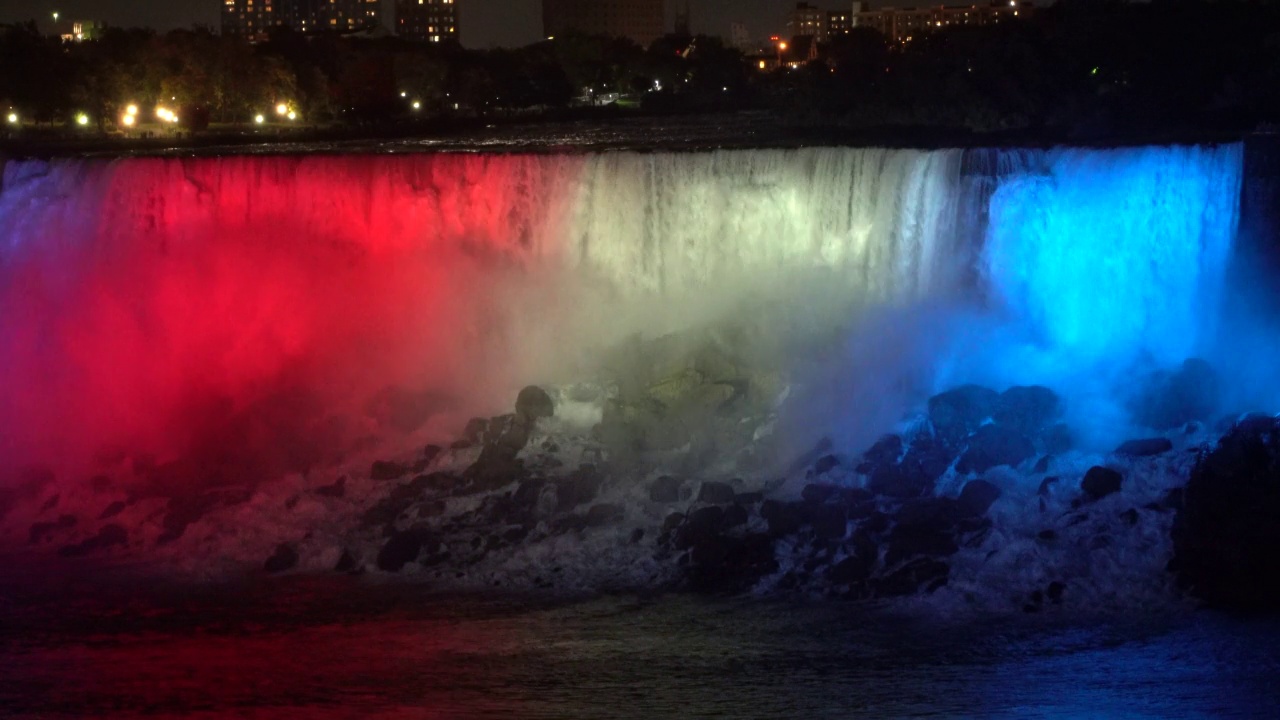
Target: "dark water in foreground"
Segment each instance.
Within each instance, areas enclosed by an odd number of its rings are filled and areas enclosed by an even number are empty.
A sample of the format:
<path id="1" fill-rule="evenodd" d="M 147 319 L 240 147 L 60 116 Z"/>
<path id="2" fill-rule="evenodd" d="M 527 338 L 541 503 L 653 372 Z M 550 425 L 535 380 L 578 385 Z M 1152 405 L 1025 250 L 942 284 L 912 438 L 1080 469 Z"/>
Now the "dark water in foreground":
<path id="1" fill-rule="evenodd" d="M 1280 623 L 1187 612 L 1162 613 L 1137 622 L 1040 616 L 984 620 L 921 619 L 851 605 L 668 597 L 650 601 L 627 596 L 556 602 L 435 596 L 416 588 L 342 578 L 336 581 L 301 580 L 236 588 L 108 589 L 69 600 L 19 587 L 0 595 L 0 717 L 498 718 L 848 717 L 1151 718 L 1186 717 L 1276 717 L 1280 694 Z"/>

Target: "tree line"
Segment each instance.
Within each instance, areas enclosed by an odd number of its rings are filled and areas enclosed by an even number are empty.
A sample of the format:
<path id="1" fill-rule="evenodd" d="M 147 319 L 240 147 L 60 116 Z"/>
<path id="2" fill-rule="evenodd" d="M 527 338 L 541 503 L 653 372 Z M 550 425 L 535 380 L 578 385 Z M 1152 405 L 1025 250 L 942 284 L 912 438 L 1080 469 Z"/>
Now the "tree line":
<path id="1" fill-rule="evenodd" d="M 949 27 L 899 43 L 863 27 L 823 45 L 820 58 L 797 69 L 760 67 L 761 56 L 745 55 L 714 37 L 664 37 L 645 49 L 625 39 L 569 35 L 514 49 L 470 50 L 458 46 L 330 35 L 303 36 L 283 29 L 255 46 L 199 28 L 161 34 L 141 29 L 109 29 L 93 42 L 67 43 L 41 35 L 33 24 L 0 26 L 0 108 L 13 107 L 27 120 L 55 123 L 81 112 L 109 125 L 127 103 L 172 103 L 187 118 L 216 123 L 247 123 L 280 103 L 288 103 L 308 123 L 375 124 L 448 113 L 488 116 L 553 110 L 606 97 L 654 111 L 760 108 L 800 121 L 858 127 L 946 127 L 977 131 L 1024 131 L 1085 138 L 1124 133 L 1157 133 L 1210 128 L 1239 129 L 1280 118 L 1280 4 L 1259 0 L 1155 0 L 1138 4 L 1117 0 L 1063 0 L 1025 20 L 981 27 Z"/>

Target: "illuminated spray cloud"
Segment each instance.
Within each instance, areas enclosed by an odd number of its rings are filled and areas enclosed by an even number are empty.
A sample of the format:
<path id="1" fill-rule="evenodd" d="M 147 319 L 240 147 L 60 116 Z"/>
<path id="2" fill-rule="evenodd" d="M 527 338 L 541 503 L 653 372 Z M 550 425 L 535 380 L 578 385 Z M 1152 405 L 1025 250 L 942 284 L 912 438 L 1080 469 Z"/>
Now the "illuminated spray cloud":
<path id="1" fill-rule="evenodd" d="M 1048 151 L 825 149 L 571 156 L 446 155 L 89 160 L 7 163 L 0 198 L 0 373 L 0 417 L 5 456 L 31 462 L 94 458 L 115 447 L 170 459 L 198 453 L 214 466 L 236 452 L 267 452 L 271 471 L 306 464 L 354 437 L 421 430 L 433 413 L 491 412 L 528 382 L 569 382 L 589 366 L 594 352 L 637 333 L 653 336 L 726 319 L 757 328 L 753 338 L 803 386 L 841 372 L 846 392 L 882 399 L 876 414 L 846 402 L 807 413 L 830 424 L 851 423 L 860 411 L 877 415 L 855 442 L 943 384 L 970 380 L 1067 385 L 1141 362 L 1170 363 L 1206 351 L 1235 231 L 1242 152 L 1240 146 Z M 845 334 L 844 351 L 821 367 L 798 348 L 833 332 Z M 387 416 L 389 391 L 421 406 Z M 899 376 L 913 378 L 901 396 L 884 401 Z"/>

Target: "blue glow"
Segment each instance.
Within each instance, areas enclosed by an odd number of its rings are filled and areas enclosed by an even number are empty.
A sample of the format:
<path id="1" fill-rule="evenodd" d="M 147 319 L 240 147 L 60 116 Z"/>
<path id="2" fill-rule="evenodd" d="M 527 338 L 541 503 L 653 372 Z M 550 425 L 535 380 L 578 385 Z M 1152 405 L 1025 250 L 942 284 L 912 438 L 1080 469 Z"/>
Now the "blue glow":
<path id="1" fill-rule="evenodd" d="M 990 221 L 983 261 L 985 275 L 1007 311 L 1030 335 L 1039 349 L 1055 356 L 1062 367 L 1077 370 L 1102 362 L 1113 366 L 1140 359 L 1170 365 L 1198 352 L 1212 332 L 1220 303 L 1222 283 L 1237 225 L 1243 148 L 1236 145 L 1204 148 L 1180 147 L 1113 150 L 1056 150 L 1045 155 L 1043 172 L 1015 174 L 1001 182 L 990 203 Z"/>

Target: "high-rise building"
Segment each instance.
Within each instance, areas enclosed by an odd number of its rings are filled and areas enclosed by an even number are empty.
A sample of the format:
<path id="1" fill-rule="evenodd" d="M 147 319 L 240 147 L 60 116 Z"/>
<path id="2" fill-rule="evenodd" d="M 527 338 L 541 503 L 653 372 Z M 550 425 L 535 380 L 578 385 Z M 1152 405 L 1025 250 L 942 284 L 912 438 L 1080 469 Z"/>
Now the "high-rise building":
<path id="1" fill-rule="evenodd" d="M 288 27 L 300 33 L 330 32 L 352 32 L 368 30 L 379 27 L 381 19 L 381 0 L 218 0 L 222 5 L 221 24 L 223 34 L 241 37 L 251 41 L 264 40 L 271 29 L 277 27 Z"/>
<path id="2" fill-rule="evenodd" d="M 407 39 L 429 42 L 439 42 L 458 39 L 458 23 L 457 0 L 395 0 L 395 30 L 396 34 Z"/>
<path id="3" fill-rule="evenodd" d="M 807 36 L 816 38 L 820 42 L 825 42 L 827 38 L 828 18 L 828 12 L 805 2 L 798 2 L 791 14 L 788 24 L 788 32 L 793 37 Z"/>
<path id="4" fill-rule="evenodd" d="M 543 0 L 544 33 L 549 37 L 569 31 L 628 38 L 645 47 L 664 34 L 665 22 L 664 0 Z"/>
<path id="5" fill-rule="evenodd" d="M 840 35 L 846 35 L 850 34 L 854 25 L 854 16 L 849 10 L 843 11 L 829 11 L 828 16 L 827 33 L 829 38 L 833 38 Z"/>

